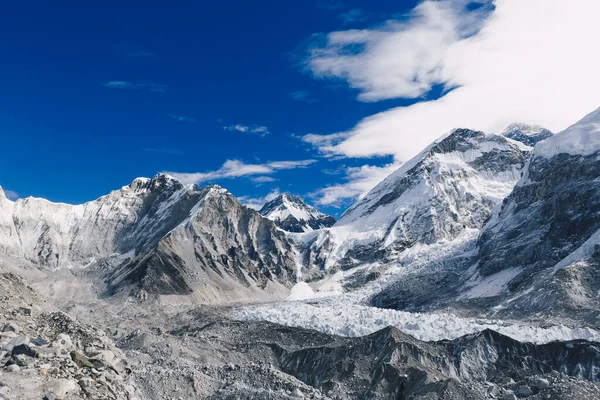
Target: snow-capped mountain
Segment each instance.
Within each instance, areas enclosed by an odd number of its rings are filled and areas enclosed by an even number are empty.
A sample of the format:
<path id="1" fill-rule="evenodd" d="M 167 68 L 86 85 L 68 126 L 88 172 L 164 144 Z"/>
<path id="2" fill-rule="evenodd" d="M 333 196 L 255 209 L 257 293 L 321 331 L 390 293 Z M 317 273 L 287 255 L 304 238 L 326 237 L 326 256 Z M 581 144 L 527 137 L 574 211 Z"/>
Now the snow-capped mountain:
<path id="1" fill-rule="evenodd" d="M 505 274 L 509 279 L 505 279 L 507 294 L 513 297 L 512 302 L 499 306 L 520 313 L 561 313 L 567 316 L 591 314 L 599 321 L 598 295 L 600 288 L 600 275 L 598 271 L 600 258 L 600 109 L 598 109 L 564 131 L 536 145 L 533 156 L 522 178 L 484 229 L 479 240 L 478 272 L 484 279 Z"/>
<path id="2" fill-rule="evenodd" d="M 335 222 L 334 218 L 328 215 L 322 213 L 315 208 L 307 204 L 298 196 L 287 193 L 283 193 L 265 204 L 260 210 L 260 214 L 273 221 L 279 227 L 285 231 L 292 232 L 304 232 L 311 231 L 332 226 Z"/>
<path id="3" fill-rule="evenodd" d="M 537 125 L 532 125 L 520 123 L 513 123 L 506 128 L 501 134 L 510 139 L 518 141 L 528 146 L 534 147 L 539 142 L 549 138 L 554 134 L 544 127 Z"/>
<path id="4" fill-rule="evenodd" d="M 41 267 L 53 269 L 91 267 L 100 264 L 120 264 L 118 270 L 111 273 L 108 292 L 113 294 L 127 286 L 143 289 L 150 294 L 185 294 L 195 292 L 197 280 L 201 280 L 206 294 L 200 297 L 203 301 L 224 300 L 239 287 L 274 292 L 294 283 L 296 267 L 295 253 L 286 237 L 271 221 L 244 207 L 227 191 L 215 186 L 200 188 L 194 184 L 184 185 L 169 175 L 159 174 L 152 179 L 138 178 L 129 185 L 91 202 L 79 205 L 57 204 L 43 199 L 29 198 L 10 201 L 3 194 L 0 198 L 0 252 L 11 257 L 25 260 Z"/>
<path id="5" fill-rule="evenodd" d="M 315 237 L 305 255 L 305 263 L 320 265 L 326 268 L 343 269 L 367 263 L 380 263 L 396 260 L 405 251 L 416 246 L 426 246 L 443 241 L 450 242 L 462 234 L 476 232 L 481 229 L 493 210 L 510 192 L 521 176 L 521 172 L 530 155 L 530 148 L 508 140 L 504 136 L 463 129 L 457 129 L 429 146 L 422 152 L 399 168 L 347 211 L 334 226 Z"/>

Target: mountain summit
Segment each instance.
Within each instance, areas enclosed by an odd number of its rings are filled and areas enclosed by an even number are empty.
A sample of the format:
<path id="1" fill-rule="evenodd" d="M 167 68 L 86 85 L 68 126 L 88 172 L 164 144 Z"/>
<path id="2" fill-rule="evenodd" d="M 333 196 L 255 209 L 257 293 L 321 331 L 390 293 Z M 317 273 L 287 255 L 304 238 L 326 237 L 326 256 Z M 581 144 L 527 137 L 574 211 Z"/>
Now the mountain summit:
<path id="1" fill-rule="evenodd" d="M 283 193 L 276 198 L 264 205 L 259 212 L 260 214 L 273 221 L 279 227 L 285 231 L 292 232 L 305 232 L 330 227 L 336 222 L 334 218 L 328 215 L 322 213 L 315 208 L 307 204 L 298 196 L 287 193 Z"/>
<path id="2" fill-rule="evenodd" d="M 532 147 L 538 143 L 554 135 L 551 131 L 539 125 L 532 125 L 521 123 L 513 123 L 506 128 L 501 134 L 510 139 L 515 140 Z"/>

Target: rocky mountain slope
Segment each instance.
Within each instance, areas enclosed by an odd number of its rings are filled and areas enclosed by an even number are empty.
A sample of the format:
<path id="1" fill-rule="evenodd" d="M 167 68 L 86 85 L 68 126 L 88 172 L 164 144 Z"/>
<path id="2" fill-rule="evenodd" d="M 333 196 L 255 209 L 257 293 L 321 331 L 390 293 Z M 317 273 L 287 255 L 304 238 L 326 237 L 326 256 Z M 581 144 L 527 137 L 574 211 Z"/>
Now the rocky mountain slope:
<path id="1" fill-rule="evenodd" d="M 305 203 L 300 197 L 287 193 L 283 193 L 274 199 L 268 202 L 260 209 L 259 213 L 269 219 L 275 222 L 277 226 L 285 231 L 292 232 L 306 232 L 330 227 L 335 223 L 335 219 L 328 215 L 322 213 L 315 208 Z"/>
<path id="2" fill-rule="evenodd" d="M 151 179 L 138 178 L 129 185 L 91 202 L 80 205 L 56 204 L 43 199 L 27 198 L 11 202 L 2 193 L 0 201 L 0 251 L 6 255 L 48 269 L 99 270 L 108 271 L 108 275 L 99 279 L 107 282 L 106 295 L 112 295 L 122 291 L 143 296 L 197 294 L 197 299 L 204 302 L 223 301 L 236 298 L 243 299 L 242 292 L 260 297 L 260 293 L 275 295 L 293 284 L 296 278 L 296 255 L 285 235 L 269 220 L 260 216 L 256 211 L 244 207 L 227 191 L 215 186 L 200 188 L 195 185 L 185 185 L 165 174 L 160 174 Z"/>
<path id="3" fill-rule="evenodd" d="M 598 291 L 600 287 L 600 276 L 597 271 L 600 254 L 600 180 L 600 108 L 571 127 L 536 146 L 532 159 L 522 178 L 504 202 L 501 208 L 487 224 L 478 241 L 479 250 L 477 271 L 483 278 L 500 274 L 508 270 L 514 270 L 514 276 L 506 285 L 511 295 L 519 295 L 508 308 L 518 311 L 536 313 L 559 312 L 566 314 L 577 313 L 594 313 L 593 320 L 598 321 Z M 537 293 L 533 296 L 526 291 Z"/>
<path id="4" fill-rule="evenodd" d="M 600 151 L 600 110 L 596 110 L 568 129 L 537 144 L 520 180 L 507 198 L 499 205 L 486 223 L 477 239 L 464 249 L 458 249 L 445 255 L 446 269 L 439 262 L 427 263 L 428 272 L 418 273 L 395 282 L 379 292 L 373 299 L 374 304 L 384 307 L 418 310 L 451 306 L 469 313 L 492 315 L 496 317 L 531 318 L 542 321 L 568 321 L 596 326 L 600 323 L 600 304 L 597 296 L 600 288 L 597 272 L 600 248 L 599 208 L 596 199 L 600 189 L 597 178 L 600 173 L 598 158 Z"/>
<path id="5" fill-rule="evenodd" d="M 384 263 L 396 260 L 408 249 L 456 239 L 460 236 L 480 229 L 491 214 L 492 210 L 508 195 L 519 178 L 532 149 L 502 136 L 464 129 L 458 129 L 435 142 L 379 184 L 357 203 L 345 212 L 338 222 L 330 229 L 303 238 L 306 249 L 303 254 L 305 264 L 333 270 L 346 269 L 370 263 Z"/>

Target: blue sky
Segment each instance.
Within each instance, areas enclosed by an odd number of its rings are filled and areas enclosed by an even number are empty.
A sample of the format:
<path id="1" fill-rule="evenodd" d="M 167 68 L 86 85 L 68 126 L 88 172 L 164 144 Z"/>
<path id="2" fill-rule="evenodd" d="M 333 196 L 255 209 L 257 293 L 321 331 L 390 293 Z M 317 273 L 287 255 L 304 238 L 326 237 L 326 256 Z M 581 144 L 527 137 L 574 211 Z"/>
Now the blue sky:
<path id="1" fill-rule="evenodd" d="M 4 5 L 0 19 L 0 55 L 0 134 L 3 152 L 0 158 L 0 185 L 14 196 L 35 196 L 68 203 L 86 202 L 131 182 L 134 178 L 168 171 L 187 180 L 219 184 L 252 205 L 281 190 L 300 194 L 336 216 L 360 195 L 425 144 L 463 121 L 439 118 L 448 124 L 422 131 L 387 121 L 383 128 L 376 125 L 393 111 L 407 113 L 420 104 L 435 106 L 435 100 L 460 96 L 462 88 L 475 85 L 439 66 L 452 63 L 437 58 L 441 51 L 477 35 L 495 10 L 490 1 L 467 2 L 460 0 L 427 1 L 357 0 L 249 1 L 227 0 L 218 2 L 110 1 L 68 2 L 26 1 Z M 494 118 L 494 123 L 533 119 L 542 114 L 531 109 L 529 114 Z M 585 108 L 590 100 L 567 113 L 569 118 Z M 549 121 L 548 125 L 560 125 L 561 121 Z M 412 113 L 400 122 L 413 119 Z"/>
<path id="2" fill-rule="evenodd" d="M 214 180 L 238 196 L 262 196 L 276 188 L 305 195 L 338 180 L 338 176 L 321 172 L 359 163 L 348 160 L 330 161 L 319 158 L 315 151 L 293 136 L 313 132 L 324 133 L 347 129 L 363 117 L 386 108 L 390 105 L 356 102 L 356 94 L 337 82 L 315 80 L 301 70 L 303 51 L 312 34 L 351 27 L 353 15 L 360 23 L 412 7 L 414 2 L 383 1 L 377 2 L 269 1 L 171 2 L 158 1 L 128 2 L 31 2 L 13 2 L 2 10 L 0 33 L 5 39 L 0 44 L 1 62 L 0 121 L 4 149 L 0 164 L 0 185 L 23 196 L 40 196 L 56 201 L 76 203 L 93 199 L 127 183 L 138 176 L 150 176 L 161 171 L 195 172 L 217 170 L 228 158 L 254 164 L 276 161 L 318 159 L 310 168 L 282 171 L 270 176 L 278 181 L 258 185 L 246 178 Z M 222 127 L 268 127 L 268 136 Z"/>

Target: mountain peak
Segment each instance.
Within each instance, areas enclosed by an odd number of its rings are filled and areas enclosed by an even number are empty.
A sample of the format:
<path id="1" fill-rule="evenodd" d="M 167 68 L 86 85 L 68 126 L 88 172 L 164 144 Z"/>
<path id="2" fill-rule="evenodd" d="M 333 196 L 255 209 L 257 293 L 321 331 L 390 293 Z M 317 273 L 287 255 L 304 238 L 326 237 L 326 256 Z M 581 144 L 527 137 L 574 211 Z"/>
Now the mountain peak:
<path id="1" fill-rule="evenodd" d="M 584 156 L 593 154 L 600 151 L 600 107 L 573 125 L 537 146 L 534 153 L 536 157 L 552 158 L 556 155 L 564 153 L 572 155 L 580 155 Z"/>
<path id="2" fill-rule="evenodd" d="M 510 139 L 518 141 L 528 146 L 532 147 L 539 142 L 540 142 L 554 135 L 551 131 L 539 125 L 534 125 L 522 123 L 512 123 L 504 129 L 504 131 L 500 134 Z"/>
<path id="3" fill-rule="evenodd" d="M 268 202 L 260 209 L 259 213 L 265 217 L 273 221 L 279 227 L 284 230 L 292 232 L 305 232 L 332 226 L 335 222 L 334 218 L 328 215 L 322 213 L 315 208 L 309 205 L 299 196 L 288 193 L 282 193 L 274 199 Z"/>

